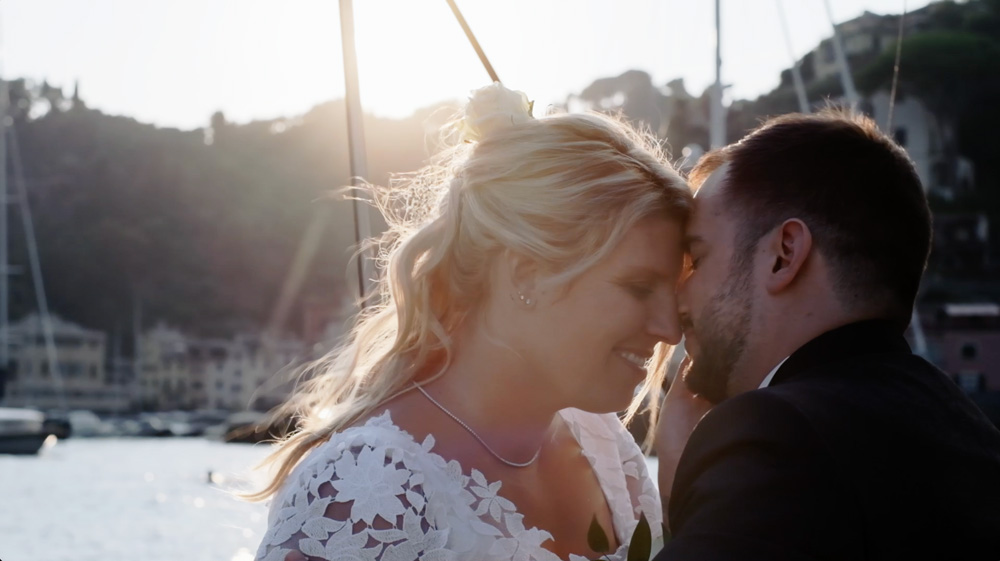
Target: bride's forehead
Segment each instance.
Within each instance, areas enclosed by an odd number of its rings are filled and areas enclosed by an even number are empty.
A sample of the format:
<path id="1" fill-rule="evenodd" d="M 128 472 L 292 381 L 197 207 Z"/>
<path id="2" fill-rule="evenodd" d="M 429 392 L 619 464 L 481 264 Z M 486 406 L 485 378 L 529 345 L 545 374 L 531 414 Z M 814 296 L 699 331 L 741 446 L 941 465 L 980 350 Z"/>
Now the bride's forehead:
<path id="1" fill-rule="evenodd" d="M 656 269 L 668 269 L 673 256 L 678 256 L 683 248 L 683 241 L 681 228 L 679 224 L 673 221 L 663 220 L 658 220 L 653 222 L 638 225 L 629 231 L 614 250 L 610 252 L 605 262 L 610 265 L 619 267 L 634 266 Z"/>

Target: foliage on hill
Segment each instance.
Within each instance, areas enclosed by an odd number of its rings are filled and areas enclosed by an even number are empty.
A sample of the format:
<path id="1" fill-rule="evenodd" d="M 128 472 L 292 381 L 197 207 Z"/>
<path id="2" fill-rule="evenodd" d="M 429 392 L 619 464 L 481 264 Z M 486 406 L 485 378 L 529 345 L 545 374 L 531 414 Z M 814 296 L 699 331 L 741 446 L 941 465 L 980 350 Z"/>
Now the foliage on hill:
<path id="1" fill-rule="evenodd" d="M 330 195 L 349 181 L 344 104 L 340 101 L 323 104 L 297 119 L 230 124 L 220 112 L 211 118 L 212 127 L 191 131 L 158 128 L 85 108 L 81 100 L 67 101 L 48 84 L 33 89 L 20 80 L 11 86 L 14 123 L 37 234 L 39 251 L 51 309 L 77 322 L 111 332 L 129 332 L 136 303 L 141 303 L 144 322 L 163 320 L 196 333 L 211 335 L 259 329 L 268 319 L 309 221 L 322 214 L 328 223 L 302 295 L 336 301 L 343 297 L 353 236 L 351 203 Z M 425 158 L 425 123 L 431 109 L 400 121 L 366 118 L 370 181 L 384 182 L 390 172 L 418 169 Z M 13 279 L 11 305 L 14 317 L 36 307 L 28 274 Z M 16 207 L 11 207 L 11 262 L 28 265 Z M 288 327 L 298 327 L 294 313 Z M 49 107 L 42 117 L 29 117 Z M 293 309 L 301 311 L 301 297 Z"/>

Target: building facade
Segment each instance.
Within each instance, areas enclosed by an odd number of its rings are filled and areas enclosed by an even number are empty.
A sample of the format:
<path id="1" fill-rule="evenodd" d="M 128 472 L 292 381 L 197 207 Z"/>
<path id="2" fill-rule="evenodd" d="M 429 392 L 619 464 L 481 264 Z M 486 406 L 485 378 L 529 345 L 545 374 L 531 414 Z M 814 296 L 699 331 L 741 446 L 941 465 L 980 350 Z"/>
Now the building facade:
<path id="1" fill-rule="evenodd" d="M 189 337 L 178 331 L 159 324 L 142 335 L 140 353 L 143 358 L 138 384 L 141 408 L 149 410 L 192 409 L 266 410 L 282 402 L 290 392 L 290 384 L 285 381 L 290 371 L 303 361 L 307 348 L 301 341 L 246 334 L 227 339 L 209 339 Z"/>
<path id="2" fill-rule="evenodd" d="M 101 412 L 121 411 L 128 408 L 129 399 L 125 388 L 110 381 L 106 367 L 106 335 L 102 332 L 85 328 L 52 315 L 49 322 L 51 327 L 51 347 L 44 322 L 39 314 L 32 314 L 10 325 L 10 352 L 11 364 L 4 405 L 47 410 L 63 410 L 84 409 Z"/>
<path id="3" fill-rule="evenodd" d="M 967 393 L 1000 392 L 1000 305 L 993 303 L 973 303 L 969 304 L 944 304 L 925 311 L 922 315 L 928 343 L 929 359 L 952 377 Z"/>

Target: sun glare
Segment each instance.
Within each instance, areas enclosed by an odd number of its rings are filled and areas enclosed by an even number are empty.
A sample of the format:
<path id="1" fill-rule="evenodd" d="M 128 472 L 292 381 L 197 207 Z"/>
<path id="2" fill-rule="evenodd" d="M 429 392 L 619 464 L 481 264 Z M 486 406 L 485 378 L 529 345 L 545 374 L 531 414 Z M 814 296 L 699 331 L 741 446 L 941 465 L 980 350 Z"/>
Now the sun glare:
<path id="1" fill-rule="evenodd" d="M 386 116 L 401 117 L 409 115 L 414 109 L 442 101 L 442 91 L 452 92 L 455 97 L 464 96 L 468 91 L 489 82 L 489 78 L 445 1 L 421 2 L 391 0 L 376 2 L 355 2 L 356 39 L 362 100 Z M 469 21 L 477 35 L 490 35 L 489 22 Z"/>

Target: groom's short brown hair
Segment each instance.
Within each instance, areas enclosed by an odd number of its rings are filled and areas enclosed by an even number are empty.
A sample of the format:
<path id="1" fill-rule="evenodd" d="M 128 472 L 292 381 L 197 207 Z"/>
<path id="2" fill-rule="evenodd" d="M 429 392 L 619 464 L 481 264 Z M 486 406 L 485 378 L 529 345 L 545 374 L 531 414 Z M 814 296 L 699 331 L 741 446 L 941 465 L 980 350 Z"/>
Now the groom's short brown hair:
<path id="1" fill-rule="evenodd" d="M 791 114 L 769 119 L 737 143 L 704 155 L 688 177 L 696 188 L 719 166 L 729 164 L 722 189 L 728 210 L 738 221 L 736 256 L 750 253 L 762 236 L 789 218 L 799 218 L 808 224 L 817 248 L 832 262 L 839 299 L 847 305 L 879 310 L 885 317 L 907 326 L 931 245 L 931 216 L 920 180 L 907 153 L 880 130 L 872 119 L 845 110 L 829 109 L 815 115 Z"/>

